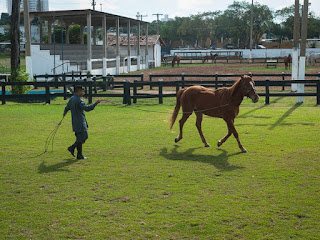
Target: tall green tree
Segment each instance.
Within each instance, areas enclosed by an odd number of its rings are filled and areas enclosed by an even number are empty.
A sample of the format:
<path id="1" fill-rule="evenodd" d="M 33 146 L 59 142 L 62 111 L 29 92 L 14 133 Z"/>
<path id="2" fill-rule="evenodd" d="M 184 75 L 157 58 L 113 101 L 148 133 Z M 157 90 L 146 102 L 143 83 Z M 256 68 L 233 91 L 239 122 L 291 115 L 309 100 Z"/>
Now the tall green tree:
<path id="1" fill-rule="evenodd" d="M 20 70 L 20 31 L 19 27 L 20 19 L 20 0 L 12 0 L 12 6 L 11 25 L 10 30 L 11 50 L 11 75 L 14 80 L 17 75 L 18 75 L 18 71 Z"/>

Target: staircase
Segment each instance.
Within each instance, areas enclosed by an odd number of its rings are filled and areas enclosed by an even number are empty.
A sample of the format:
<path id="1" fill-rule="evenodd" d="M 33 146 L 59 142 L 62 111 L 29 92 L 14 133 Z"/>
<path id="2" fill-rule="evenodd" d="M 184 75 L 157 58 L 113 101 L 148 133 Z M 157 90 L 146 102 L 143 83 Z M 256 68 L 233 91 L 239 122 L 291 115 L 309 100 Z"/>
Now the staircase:
<path id="1" fill-rule="evenodd" d="M 52 44 L 41 44 L 40 47 L 41 50 L 46 50 L 50 51 L 50 55 L 60 56 L 60 59 L 64 61 L 69 61 L 70 66 L 77 67 L 78 71 L 83 71 L 87 69 L 87 45 L 74 44 L 66 45 L 56 44 L 55 46 Z M 103 57 L 103 52 L 101 44 L 100 46 L 92 46 L 92 59 L 101 59 L 101 61 L 92 61 L 92 69 L 98 69 L 103 67 L 102 59 Z M 116 52 L 114 47 L 107 47 L 107 53 L 108 59 L 116 58 Z M 115 67 L 115 62 L 108 62 L 108 67 Z"/>

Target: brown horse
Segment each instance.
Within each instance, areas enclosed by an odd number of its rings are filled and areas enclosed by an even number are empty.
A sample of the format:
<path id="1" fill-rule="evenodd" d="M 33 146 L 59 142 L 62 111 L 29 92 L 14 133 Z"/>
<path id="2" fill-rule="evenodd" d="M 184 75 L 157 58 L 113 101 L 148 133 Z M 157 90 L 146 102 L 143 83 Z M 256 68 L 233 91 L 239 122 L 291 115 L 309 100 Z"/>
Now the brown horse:
<path id="1" fill-rule="evenodd" d="M 284 57 L 285 69 L 288 69 L 289 66 L 289 70 L 291 65 L 292 59 L 292 58 L 290 54 L 288 56 Z"/>
<path id="2" fill-rule="evenodd" d="M 172 67 L 174 67 L 176 61 L 177 63 L 178 68 L 180 63 L 181 58 L 180 55 L 175 55 L 172 60 Z"/>
<path id="3" fill-rule="evenodd" d="M 226 87 L 216 90 L 215 91 L 201 86 L 194 86 L 179 90 L 177 94 L 177 102 L 171 118 L 171 123 L 170 128 L 171 130 L 179 113 L 180 106 L 182 106 L 183 114 L 179 122 L 180 124 L 180 133 L 174 142 L 179 142 L 182 138 L 183 125 L 191 114 L 195 111 L 196 117 L 196 125 L 202 141 L 205 145 L 205 147 L 210 147 L 202 133 L 201 126 L 203 114 L 213 117 L 218 117 L 224 119 L 228 127 L 228 134 L 218 142 L 218 148 L 233 134 L 237 141 L 238 145 L 242 152 L 247 152 L 240 142 L 239 137 L 234 125 L 234 120 L 239 112 L 239 107 L 245 95 L 248 97 L 255 103 L 259 101 L 259 97 L 255 90 L 255 85 L 252 76 L 244 75 L 230 87 Z"/>
<path id="4" fill-rule="evenodd" d="M 211 59 L 213 64 L 214 59 L 215 61 L 217 56 L 218 56 L 218 54 L 214 54 L 211 52 L 210 51 L 210 56 L 208 55 L 204 56 L 203 60 L 202 58 L 202 63 L 209 62 L 207 61 Z"/>

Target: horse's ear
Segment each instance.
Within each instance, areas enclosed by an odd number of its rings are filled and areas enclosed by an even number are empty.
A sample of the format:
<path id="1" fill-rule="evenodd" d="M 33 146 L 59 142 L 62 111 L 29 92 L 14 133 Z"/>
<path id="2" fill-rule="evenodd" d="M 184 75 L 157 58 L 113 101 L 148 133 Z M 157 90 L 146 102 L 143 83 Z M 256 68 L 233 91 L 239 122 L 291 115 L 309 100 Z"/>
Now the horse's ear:
<path id="1" fill-rule="evenodd" d="M 249 76 L 252 78 L 253 76 L 254 75 L 250 72 Z"/>

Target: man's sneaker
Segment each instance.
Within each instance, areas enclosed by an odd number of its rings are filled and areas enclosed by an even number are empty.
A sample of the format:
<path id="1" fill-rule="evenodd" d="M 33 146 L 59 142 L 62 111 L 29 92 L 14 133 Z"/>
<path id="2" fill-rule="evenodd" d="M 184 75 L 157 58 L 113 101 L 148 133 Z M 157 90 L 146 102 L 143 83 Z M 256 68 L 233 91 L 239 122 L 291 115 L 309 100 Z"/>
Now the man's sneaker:
<path id="1" fill-rule="evenodd" d="M 87 159 L 89 158 L 82 155 L 77 155 L 77 159 Z"/>

